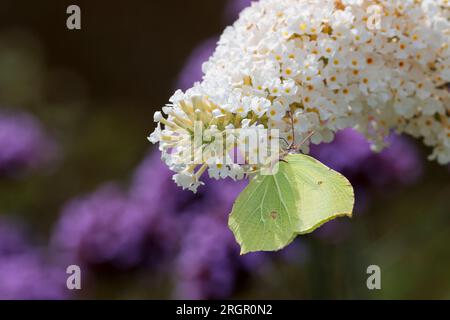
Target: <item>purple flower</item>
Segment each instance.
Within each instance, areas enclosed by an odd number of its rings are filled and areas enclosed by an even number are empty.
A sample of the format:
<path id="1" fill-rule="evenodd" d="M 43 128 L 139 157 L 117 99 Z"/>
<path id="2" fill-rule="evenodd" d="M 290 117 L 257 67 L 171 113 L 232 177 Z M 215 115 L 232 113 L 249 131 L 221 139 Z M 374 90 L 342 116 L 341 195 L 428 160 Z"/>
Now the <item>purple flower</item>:
<path id="1" fill-rule="evenodd" d="M 58 267 L 44 260 L 44 256 L 41 251 L 30 245 L 25 235 L 23 226 L 10 220 L 0 219 L 0 299 L 63 299 L 68 297 L 69 293 L 65 285 L 67 277 L 64 267 Z"/>
<path id="2" fill-rule="evenodd" d="M 205 207 L 203 213 L 197 213 L 190 224 L 186 226 L 179 255 L 176 261 L 175 272 L 176 282 L 175 297 L 185 299 L 222 299 L 231 297 L 236 290 L 249 276 L 263 273 L 271 269 L 272 262 L 275 258 L 285 262 L 301 263 L 306 259 L 307 251 L 299 242 L 295 242 L 284 251 L 278 253 L 268 252 L 262 252 L 252 253 L 241 256 L 239 246 L 227 225 L 227 212 L 222 211 L 216 207 Z"/>
<path id="3" fill-rule="evenodd" d="M 363 163 L 363 167 L 366 172 L 371 184 L 375 186 L 381 186 L 391 184 L 409 185 L 417 181 L 421 176 L 423 172 L 423 165 L 420 154 L 410 140 L 405 137 L 395 135 L 391 135 L 388 141 L 390 143 L 390 147 L 378 154 L 372 154 L 368 161 Z"/>
<path id="4" fill-rule="evenodd" d="M 0 174 L 9 175 L 15 175 L 24 171 L 40 168 L 56 157 L 56 144 L 48 135 L 44 130 L 42 126 L 35 118 L 28 114 L 24 113 L 10 114 L 12 113 L 0 113 Z"/>
<path id="5" fill-rule="evenodd" d="M 423 170 L 423 164 L 417 148 L 410 140 L 403 136 L 391 135 L 388 140 L 389 146 L 380 153 L 375 153 L 371 151 L 369 143 L 361 133 L 351 129 L 346 129 L 339 132 L 332 143 L 311 146 L 311 155 L 345 176 L 350 180 L 355 189 L 355 213 L 364 212 L 370 202 L 369 190 L 381 188 L 387 185 L 392 186 L 410 185 L 419 179 Z M 332 242 L 344 241 L 349 232 L 350 225 L 344 220 L 335 220 L 327 223 L 316 231 L 316 235 Z"/>
<path id="6" fill-rule="evenodd" d="M 225 298 L 230 296 L 234 289 L 235 282 L 239 265 L 239 249 L 227 227 L 226 220 L 219 215 L 208 213 L 196 217 L 184 236 L 180 253 L 176 262 L 177 285 L 176 292 L 177 297 L 192 299 Z"/>
<path id="7" fill-rule="evenodd" d="M 389 147 L 384 150 L 380 153 L 375 153 L 370 150 L 370 145 L 363 135 L 356 131 L 351 129 L 345 129 L 338 133 L 334 141 L 328 144 L 314 145 L 311 148 L 311 155 L 347 177 L 355 187 L 369 188 L 382 186 L 388 184 L 409 184 L 415 182 L 420 176 L 422 172 L 422 164 L 418 150 L 407 138 L 392 134 L 388 140 Z"/>
<path id="8" fill-rule="evenodd" d="M 155 217 L 151 215 L 152 211 L 145 211 L 139 204 L 131 202 L 125 193 L 117 186 L 113 184 L 106 184 L 93 193 L 76 199 L 68 203 L 63 210 L 52 240 L 54 246 L 70 259 L 89 265 L 109 265 L 119 268 L 134 267 L 145 259 L 154 257 L 146 257 L 146 249 L 149 229 Z M 160 243 L 164 243 L 162 238 Z"/>
<path id="9" fill-rule="evenodd" d="M 250 6 L 252 2 L 258 2 L 255 0 L 227 0 L 226 6 L 224 12 L 224 18 L 226 23 L 232 23 L 236 20 L 237 20 L 241 11 L 246 8 Z"/>
<path id="10" fill-rule="evenodd" d="M 166 215 L 182 211 L 201 195 L 196 195 L 191 192 L 186 192 L 177 186 L 172 179 L 174 173 L 168 169 L 161 159 L 161 153 L 158 151 L 149 153 L 135 171 L 130 188 L 129 194 L 133 202 L 138 203 L 149 211 L 156 212 L 158 216 L 162 216 L 162 211 Z"/>
<path id="11" fill-rule="evenodd" d="M 223 212 L 223 215 L 227 215 L 232 211 L 232 206 L 239 195 L 247 185 L 248 181 L 244 179 L 244 180 L 235 181 L 230 178 L 217 180 L 206 177 L 205 173 L 205 177 L 201 180 L 205 182 L 205 186 L 199 188 L 200 194 L 204 197 L 205 201 L 204 207 L 209 206 L 215 207 L 217 212 Z"/>
<path id="12" fill-rule="evenodd" d="M 182 90 L 186 90 L 192 87 L 194 83 L 201 80 L 203 75 L 202 68 L 203 63 L 207 61 L 214 52 L 218 38 L 214 37 L 204 41 L 197 46 L 192 52 L 188 58 L 186 62 L 184 67 L 181 72 L 176 83 L 176 87 Z"/>
<path id="13" fill-rule="evenodd" d="M 371 156 L 372 152 L 369 144 L 364 136 L 355 130 L 349 129 L 345 129 L 336 134 L 335 139 L 330 144 L 311 145 L 311 155 L 323 162 L 338 172 L 345 173 L 351 175 L 359 170 L 364 161 Z"/>
<path id="14" fill-rule="evenodd" d="M 239 194 L 247 184 L 247 181 L 217 180 L 208 178 L 206 172 L 202 179 L 205 183 L 205 186 L 201 186 L 196 194 L 188 191 L 184 191 L 176 185 L 172 179 L 174 173 L 167 168 L 160 158 L 160 151 L 150 152 L 136 170 L 131 183 L 129 194 L 132 202 L 137 203 L 148 211 L 157 212 L 156 216 L 161 217 L 170 217 L 174 220 L 180 221 L 184 219 L 191 219 L 197 212 L 203 212 L 206 207 L 215 208 L 214 212 L 221 212 L 225 215 L 231 212 L 232 205 Z"/>
<path id="15" fill-rule="evenodd" d="M 0 217 L 0 257 L 4 257 L 9 255 L 18 254 L 25 252 L 29 250 L 29 244 L 26 235 L 24 226 L 13 220 L 4 217 Z"/>
<path id="16" fill-rule="evenodd" d="M 200 188 L 197 194 L 181 190 L 174 183 L 171 178 L 173 174 L 160 159 L 160 152 L 156 151 L 149 154 L 135 172 L 130 189 L 130 200 L 149 211 L 156 212 L 152 225 L 148 232 L 153 234 L 157 230 L 161 231 L 157 239 L 162 243 L 170 239 L 179 244 L 178 251 L 178 256 L 175 261 L 175 270 L 177 282 L 176 296 L 186 298 L 215 297 L 228 297 L 235 288 L 237 276 L 246 270 L 255 269 L 261 264 L 264 258 L 257 254 L 243 256 L 239 256 L 239 247 L 227 225 L 227 217 L 230 212 L 234 201 L 240 192 L 246 186 L 246 181 L 236 182 L 229 180 L 215 180 L 204 177 L 206 185 Z"/>
<path id="17" fill-rule="evenodd" d="M 20 254 L 2 258 L 0 264 L 0 299 L 15 299 L 19 300 L 26 299 L 63 299 L 68 297 L 68 290 L 65 285 L 67 275 L 64 268 L 59 268 L 49 265 L 44 261 L 39 253 L 30 252 L 32 253 Z"/>
<path id="18" fill-rule="evenodd" d="M 186 192 L 177 187 L 172 180 L 172 173 L 161 160 L 159 151 L 149 154 L 138 167 L 135 172 L 128 192 L 124 192 L 120 187 L 114 184 L 106 184 L 91 194 L 77 198 L 71 201 L 63 208 L 61 217 L 55 228 L 53 239 L 53 245 L 64 253 L 70 259 L 84 263 L 91 266 L 104 265 L 116 268 L 131 268 L 144 265 L 151 266 L 160 266 L 166 257 L 174 254 L 184 227 L 182 213 L 189 207 L 195 205 L 201 196 Z"/>

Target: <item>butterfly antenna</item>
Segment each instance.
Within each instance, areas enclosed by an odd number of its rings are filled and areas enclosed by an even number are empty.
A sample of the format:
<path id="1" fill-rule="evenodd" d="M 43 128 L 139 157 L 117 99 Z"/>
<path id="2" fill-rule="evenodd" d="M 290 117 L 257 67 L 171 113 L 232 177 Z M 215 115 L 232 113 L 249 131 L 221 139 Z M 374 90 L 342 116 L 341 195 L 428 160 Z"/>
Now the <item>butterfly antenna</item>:
<path id="1" fill-rule="evenodd" d="M 313 131 L 311 131 L 302 141 L 298 147 L 299 150 L 303 145 L 307 141 L 313 136 L 315 132 Z"/>
<path id="2" fill-rule="evenodd" d="M 290 143 L 283 137 L 279 137 L 279 139 L 283 141 L 284 143 L 285 141 L 285 143 L 288 147 L 289 148 L 290 147 Z"/>
<path id="3" fill-rule="evenodd" d="M 292 138 L 292 142 L 289 147 L 289 149 L 295 148 L 295 137 L 294 122 L 293 115 L 291 111 L 289 111 L 289 115 L 291 120 L 291 126 Z"/>

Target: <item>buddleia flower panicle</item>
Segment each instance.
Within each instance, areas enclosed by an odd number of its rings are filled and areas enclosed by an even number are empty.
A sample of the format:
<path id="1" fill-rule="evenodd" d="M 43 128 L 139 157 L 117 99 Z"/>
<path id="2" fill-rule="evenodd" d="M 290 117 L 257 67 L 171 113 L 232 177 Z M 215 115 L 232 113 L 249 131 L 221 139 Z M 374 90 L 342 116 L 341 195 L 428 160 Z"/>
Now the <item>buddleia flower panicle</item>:
<path id="1" fill-rule="evenodd" d="M 308 154 L 310 143 L 316 144 L 333 141 L 336 132 L 346 128 L 354 128 L 363 134 L 372 144 L 372 149 L 379 152 L 386 144 L 386 139 L 392 131 L 408 134 L 420 139 L 433 150 L 430 157 L 442 164 L 450 163 L 450 96 L 445 85 L 450 82 L 450 2 L 445 0 L 260 0 L 242 12 L 237 22 L 225 30 L 212 57 L 203 65 L 204 79 L 185 92 L 177 91 L 163 111 L 154 115 L 158 127 L 150 137 L 150 142 L 159 143 L 165 163 L 176 173 L 174 179 L 180 186 L 194 190 L 201 184 L 200 177 L 205 171 L 217 178 L 233 177 L 238 180 L 256 168 L 244 165 L 226 166 L 225 172 L 218 172 L 218 167 L 206 161 L 200 166 L 188 166 L 179 153 L 192 141 L 181 134 L 181 130 L 191 132 L 194 120 L 201 119 L 204 127 L 221 131 L 227 128 L 260 127 L 279 130 L 280 139 L 289 143 L 301 141 L 313 132 L 312 138 L 303 145 L 301 151 Z"/>

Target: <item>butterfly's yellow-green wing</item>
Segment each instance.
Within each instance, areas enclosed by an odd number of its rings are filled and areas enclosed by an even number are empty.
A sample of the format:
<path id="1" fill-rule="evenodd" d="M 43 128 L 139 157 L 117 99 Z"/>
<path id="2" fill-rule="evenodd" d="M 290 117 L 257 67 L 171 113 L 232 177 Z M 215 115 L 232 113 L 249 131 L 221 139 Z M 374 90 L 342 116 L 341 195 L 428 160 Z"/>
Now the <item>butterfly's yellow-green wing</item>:
<path id="1" fill-rule="evenodd" d="M 274 175 L 260 176 L 254 177 L 236 200 L 229 218 L 229 226 L 241 247 L 241 254 L 256 251 L 273 251 L 281 249 L 286 246 L 299 234 L 309 233 L 324 223 L 339 216 L 351 216 L 354 202 L 353 188 L 345 177 L 329 168 L 313 158 L 305 155 L 288 155 L 283 162 L 279 162 L 279 170 Z"/>
<path id="2" fill-rule="evenodd" d="M 298 195 L 299 201 L 297 206 L 299 222 L 296 229 L 299 234 L 304 234 L 312 232 L 326 222 L 338 217 L 345 216 L 351 217 L 354 204 L 354 193 L 353 188 L 350 183 L 344 176 L 321 163 L 317 160 L 309 156 L 301 154 L 291 154 L 284 159 L 290 164 Z"/>
<path id="3" fill-rule="evenodd" d="M 289 165 L 283 162 L 279 162 L 279 169 L 277 173 L 273 175 L 259 175 L 252 179 L 249 184 L 238 197 L 234 205 L 229 218 L 229 227 L 233 232 L 237 241 L 241 247 L 241 254 L 256 251 L 273 251 L 278 250 L 288 245 L 296 237 L 296 230 L 300 223 L 297 208 L 298 198 L 299 194 L 291 183 L 293 174 Z"/>

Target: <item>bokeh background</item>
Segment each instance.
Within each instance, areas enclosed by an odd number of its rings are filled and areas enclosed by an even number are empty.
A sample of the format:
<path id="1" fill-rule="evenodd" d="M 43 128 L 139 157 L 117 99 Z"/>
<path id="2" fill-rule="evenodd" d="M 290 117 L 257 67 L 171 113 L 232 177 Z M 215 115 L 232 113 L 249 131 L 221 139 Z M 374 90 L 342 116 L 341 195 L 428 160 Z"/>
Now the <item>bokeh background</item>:
<path id="1" fill-rule="evenodd" d="M 390 148 L 380 154 L 372 154 L 365 139 L 350 129 L 340 133 L 332 144 L 314 147 L 313 155 L 346 175 L 355 186 L 357 197 L 354 219 L 329 223 L 311 235 L 300 237 L 286 249 L 277 253 L 261 253 L 242 256 L 226 223 L 233 201 L 245 183 L 209 181 L 196 195 L 176 189 L 156 150 L 145 139 L 153 129 L 153 113 L 165 104 L 175 88 L 186 89 L 201 78 L 201 64 L 211 55 L 221 30 L 236 19 L 240 10 L 249 4 L 249 0 L 136 0 L 123 2 L 99 1 L 45 1 L 3 0 L 0 9 L 0 299 L 164 299 L 177 298 L 200 299 L 229 298 L 300 299 L 358 298 L 363 299 L 450 299 L 450 170 L 427 160 L 428 150 L 409 138 L 392 136 Z M 82 269 L 82 291 L 69 291 L 66 287 L 66 266 L 77 263 Z M 66 8 L 71 4 L 80 5 L 82 12 L 82 31 L 66 30 Z M 369 291 L 366 286 L 366 268 L 373 264 L 380 266 L 382 273 L 382 290 Z"/>

